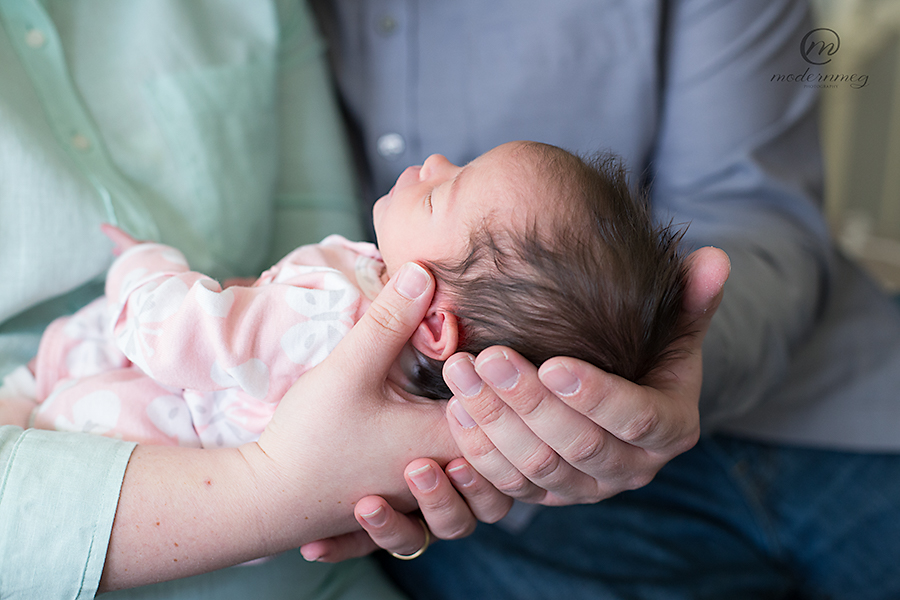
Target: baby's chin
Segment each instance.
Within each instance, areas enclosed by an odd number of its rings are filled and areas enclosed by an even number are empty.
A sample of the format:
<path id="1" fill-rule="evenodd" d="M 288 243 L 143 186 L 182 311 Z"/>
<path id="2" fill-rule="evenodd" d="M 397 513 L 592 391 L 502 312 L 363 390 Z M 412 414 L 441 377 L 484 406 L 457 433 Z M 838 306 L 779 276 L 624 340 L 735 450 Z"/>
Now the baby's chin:
<path id="1" fill-rule="evenodd" d="M 377 224 L 380 220 L 382 214 L 389 204 L 390 204 L 393 191 L 393 187 L 390 192 L 380 197 L 373 205 L 373 222 Z"/>
<path id="2" fill-rule="evenodd" d="M 378 200 L 374 203 L 372 210 L 372 217 L 373 225 L 376 231 L 376 236 L 380 224 L 384 206 L 384 202 L 387 196 L 383 196 Z"/>

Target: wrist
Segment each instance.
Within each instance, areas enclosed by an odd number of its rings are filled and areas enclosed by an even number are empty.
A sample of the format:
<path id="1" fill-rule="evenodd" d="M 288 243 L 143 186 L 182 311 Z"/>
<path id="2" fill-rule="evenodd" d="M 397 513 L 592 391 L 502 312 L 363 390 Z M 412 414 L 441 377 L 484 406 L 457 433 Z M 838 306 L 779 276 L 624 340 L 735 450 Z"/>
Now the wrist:
<path id="1" fill-rule="evenodd" d="M 350 532 L 359 528 L 353 514 L 354 501 L 360 496 L 354 494 L 352 484 L 340 473 L 331 472 L 325 467 L 326 461 L 307 452 L 296 454 L 287 451 L 279 453 L 262 440 L 240 446 L 238 450 L 247 472 L 245 484 L 250 498 L 248 510 L 251 515 L 256 536 L 267 554 L 284 551 L 314 540 Z"/>

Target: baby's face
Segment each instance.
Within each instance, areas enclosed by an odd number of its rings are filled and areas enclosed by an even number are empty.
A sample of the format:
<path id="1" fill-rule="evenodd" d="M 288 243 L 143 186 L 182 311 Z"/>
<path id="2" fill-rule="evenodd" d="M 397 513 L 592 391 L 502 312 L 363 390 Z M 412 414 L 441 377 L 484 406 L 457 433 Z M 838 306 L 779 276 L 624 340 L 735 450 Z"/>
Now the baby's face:
<path id="1" fill-rule="evenodd" d="M 373 211 L 373 219 L 379 248 L 386 264 L 388 277 L 407 261 L 456 261 L 466 257 L 472 232 L 488 219 L 504 227 L 515 227 L 533 213 L 534 195 L 518 193 L 533 183 L 528 171 L 521 168 L 521 156 L 517 154 L 524 150 L 519 142 L 512 142 L 495 148 L 462 167 L 456 166 L 440 155 L 431 155 L 422 166 L 408 167 L 400 176 L 391 191 L 376 202 Z"/>

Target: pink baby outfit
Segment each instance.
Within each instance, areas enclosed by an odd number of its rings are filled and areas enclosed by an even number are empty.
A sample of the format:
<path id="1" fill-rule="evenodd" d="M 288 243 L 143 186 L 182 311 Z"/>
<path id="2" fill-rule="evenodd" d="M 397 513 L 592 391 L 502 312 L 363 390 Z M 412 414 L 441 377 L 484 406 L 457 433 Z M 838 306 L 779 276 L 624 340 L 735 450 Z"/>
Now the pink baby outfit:
<path id="1" fill-rule="evenodd" d="M 233 286 L 225 289 L 208 277 L 190 270 L 182 254 L 167 245 L 144 243 L 127 250 L 113 264 L 108 275 L 105 295 L 71 316 L 53 321 L 42 338 L 35 367 L 38 405 L 33 423 L 40 428 L 90 432 L 148 443 L 201 447 L 234 446 L 258 438 L 285 392 L 304 372 L 321 362 L 357 321 L 380 290 L 384 265 L 376 248 L 372 244 L 351 242 L 339 236 L 330 236 L 319 244 L 300 247 L 278 262 L 249 287 Z"/>

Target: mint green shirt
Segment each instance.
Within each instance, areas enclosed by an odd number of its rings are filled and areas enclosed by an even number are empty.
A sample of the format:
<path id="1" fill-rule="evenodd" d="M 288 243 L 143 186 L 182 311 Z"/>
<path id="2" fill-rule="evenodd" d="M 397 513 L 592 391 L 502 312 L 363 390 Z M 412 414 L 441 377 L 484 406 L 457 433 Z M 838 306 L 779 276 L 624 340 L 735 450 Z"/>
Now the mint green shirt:
<path id="1" fill-rule="evenodd" d="M 0 345 L 0 376 L 32 357 L 40 331 L 52 317 L 72 311 L 100 292 L 99 284 L 110 261 L 110 244 L 99 231 L 100 222 L 117 223 L 139 239 L 163 241 L 182 250 L 194 268 L 218 278 L 255 274 L 301 243 L 316 242 L 332 232 L 357 240 L 362 234 L 352 166 L 323 56 L 324 48 L 305 5 L 295 2 L 229 0 L 190 2 L 171 0 L 0 0 Z"/>
<path id="2" fill-rule="evenodd" d="M 139 239 L 163 241 L 181 249 L 195 268 L 221 278 L 256 274 L 294 247 L 337 232 L 356 240 L 362 235 L 352 167 L 315 25 L 304 3 L 272 0 L 222 0 L 205 2 L 177 0 L 0 0 L 0 376 L 33 357 L 41 331 L 52 318 L 74 310 L 100 293 L 112 245 L 98 230 L 102 221 L 117 224 Z M 101 575 L 123 475 L 134 444 L 94 436 L 1 427 L 0 432 L 0 599 L 93 598 Z M 307 565 L 297 553 L 287 553 L 269 562 L 114 595 L 118 598 L 274 598 L 397 597 L 367 562 L 345 566 Z"/>
<path id="3" fill-rule="evenodd" d="M 99 436 L 21 429 L 8 426 L 0 428 L 0 599 L 46 599 L 93 598 L 102 572 L 118 497 L 118 490 L 134 444 L 122 442 Z"/>

